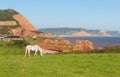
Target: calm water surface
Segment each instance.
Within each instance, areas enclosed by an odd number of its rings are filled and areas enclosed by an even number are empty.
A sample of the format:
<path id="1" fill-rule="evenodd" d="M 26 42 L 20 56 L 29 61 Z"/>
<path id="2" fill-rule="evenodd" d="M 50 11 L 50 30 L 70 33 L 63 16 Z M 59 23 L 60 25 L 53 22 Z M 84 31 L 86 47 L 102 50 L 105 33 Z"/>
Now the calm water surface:
<path id="1" fill-rule="evenodd" d="M 94 48 L 102 48 L 108 46 L 120 46 L 120 37 L 64 37 L 64 39 L 70 40 L 73 44 L 75 41 L 76 40 L 88 40 L 92 42 L 93 42 Z"/>

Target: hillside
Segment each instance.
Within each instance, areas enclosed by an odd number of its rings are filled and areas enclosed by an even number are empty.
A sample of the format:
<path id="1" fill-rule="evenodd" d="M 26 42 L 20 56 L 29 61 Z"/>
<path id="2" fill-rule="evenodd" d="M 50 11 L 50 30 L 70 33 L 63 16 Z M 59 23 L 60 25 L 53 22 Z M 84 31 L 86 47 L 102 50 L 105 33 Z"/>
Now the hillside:
<path id="1" fill-rule="evenodd" d="M 12 9 L 7 9 L 5 10 L 0 10 L 0 21 L 13 21 L 14 20 L 12 16 L 16 14 L 17 14 L 19 13 Z"/>
<path id="2" fill-rule="evenodd" d="M 45 33 L 52 33 L 55 37 L 57 34 L 57 36 L 61 35 L 59 36 L 66 36 L 64 37 L 68 36 L 68 37 L 72 35 L 73 36 L 77 37 L 82 36 L 120 36 L 120 32 L 118 31 L 114 31 L 100 30 L 90 30 L 82 28 L 47 28 L 43 29 L 38 29 L 38 31 L 41 31 Z"/>
<path id="3" fill-rule="evenodd" d="M 16 11 L 12 9 L 8 9 L 4 10 L 0 10 L 0 35 L 7 35 L 5 34 L 9 35 L 13 35 L 24 36 L 29 36 L 37 34 L 35 33 L 37 32 L 38 33 L 35 27 L 28 21 L 28 19 Z"/>

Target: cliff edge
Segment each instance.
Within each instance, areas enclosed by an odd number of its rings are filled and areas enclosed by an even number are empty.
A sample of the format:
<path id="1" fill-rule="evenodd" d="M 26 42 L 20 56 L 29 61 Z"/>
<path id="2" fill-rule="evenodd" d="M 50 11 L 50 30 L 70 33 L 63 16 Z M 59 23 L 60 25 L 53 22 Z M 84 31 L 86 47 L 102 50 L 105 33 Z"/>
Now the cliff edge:
<path id="1" fill-rule="evenodd" d="M 12 9 L 8 9 L 6 10 L 0 10 L 0 34 L 4 34 L 2 35 L 7 34 L 11 35 L 26 36 L 35 35 L 36 33 L 34 32 L 38 31 L 36 29 L 24 16 Z"/>

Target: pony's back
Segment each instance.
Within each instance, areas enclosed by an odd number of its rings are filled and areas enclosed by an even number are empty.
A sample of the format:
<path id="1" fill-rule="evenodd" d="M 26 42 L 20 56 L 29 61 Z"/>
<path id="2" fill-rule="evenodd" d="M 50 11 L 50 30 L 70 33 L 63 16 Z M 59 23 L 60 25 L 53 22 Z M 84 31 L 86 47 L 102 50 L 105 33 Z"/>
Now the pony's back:
<path id="1" fill-rule="evenodd" d="M 30 57 L 30 51 L 35 51 L 35 54 L 33 55 L 36 55 L 37 51 L 40 51 L 42 57 L 43 53 L 42 52 L 42 48 L 39 47 L 39 45 L 27 45 L 26 48 L 25 56 L 27 53 L 27 51 Z"/>

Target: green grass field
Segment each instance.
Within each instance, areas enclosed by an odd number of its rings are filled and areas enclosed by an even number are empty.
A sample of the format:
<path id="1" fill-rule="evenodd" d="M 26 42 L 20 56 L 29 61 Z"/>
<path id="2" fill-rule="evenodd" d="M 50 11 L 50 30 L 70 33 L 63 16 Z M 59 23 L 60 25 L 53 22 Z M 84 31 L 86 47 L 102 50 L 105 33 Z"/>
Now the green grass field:
<path id="1" fill-rule="evenodd" d="M 51 55 L 37 56 L 25 57 L 24 54 L 24 48 L 0 48 L 0 77 L 120 77 L 120 54 L 114 54 L 110 53 L 106 54 L 105 53 L 101 54 L 57 54 Z"/>

